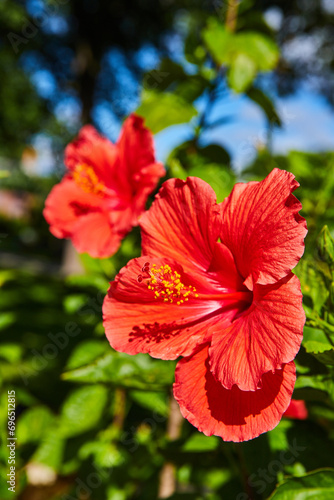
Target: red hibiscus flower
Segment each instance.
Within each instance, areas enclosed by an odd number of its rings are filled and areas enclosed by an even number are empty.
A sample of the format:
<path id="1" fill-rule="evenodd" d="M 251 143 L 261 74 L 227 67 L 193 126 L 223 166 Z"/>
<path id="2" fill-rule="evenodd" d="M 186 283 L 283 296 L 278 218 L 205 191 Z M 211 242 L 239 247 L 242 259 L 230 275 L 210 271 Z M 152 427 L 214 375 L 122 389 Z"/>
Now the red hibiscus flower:
<path id="1" fill-rule="evenodd" d="M 288 407 L 283 416 L 289 418 L 303 420 L 307 419 L 308 415 L 308 411 L 304 401 L 302 400 L 296 400 L 292 399 Z"/>
<path id="2" fill-rule="evenodd" d="M 78 252 L 86 252 L 95 257 L 108 257 L 116 252 L 122 240 L 132 227 L 138 224 L 138 217 L 144 211 L 147 197 L 156 186 L 158 181 L 165 173 L 163 165 L 155 161 L 152 135 L 148 129 L 144 127 L 142 118 L 132 114 L 125 122 L 118 142 L 114 144 L 102 136 L 90 125 L 82 128 L 77 139 L 66 147 L 65 161 L 68 171 L 61 183 L 53 188 L 46 201 L 44 216 L 50 226 L 50 230 L 57 238 L 70 238 Z"/>
<path id="3" fill-rule="evenodd" d="M 302 206 L 291 193 L 299 186 L 292 174 L 275 168 L 264 181 L 236 185 L 228 198 L 218 205 L 213 191 L 209 185 L 197 178 L 188 178 L 186 182 L 174 178 L 164 183 L 151 208 L 141 217 L 142 241 L 142 257 L 131 260 L 120 272 L 111 286 L 103 306 L 105 331 L 111 346 L 117 350 L 131 354 L 143 352 L 162 359 L 175 359 L 182 355 L 175 372 L 174 395 L 185 418 L 207 435 L 215 434 L 227 441 L 242 441 L 251 439 L 276 426 L 289 405 L 295 381 L 295 368 L 293 360 L 299 350 L 305 318 L 299 281 L 291 271 L 303 254 L 307 223 L 298 213 Z"/>

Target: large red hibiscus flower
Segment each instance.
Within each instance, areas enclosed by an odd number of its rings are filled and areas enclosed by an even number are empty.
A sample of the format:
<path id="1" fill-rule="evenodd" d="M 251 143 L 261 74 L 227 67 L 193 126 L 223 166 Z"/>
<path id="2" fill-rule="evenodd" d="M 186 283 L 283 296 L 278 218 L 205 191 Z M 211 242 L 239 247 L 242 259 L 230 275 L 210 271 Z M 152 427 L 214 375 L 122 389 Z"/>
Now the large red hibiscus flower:
<path id="1" fill-rule="evenodd" d="M 111 284 L 103 309 L 106 334 L 113 349 L 132 354 L 143 352 L 162 359 L 175 359 L 182 356 L 176 368 L 174 394 L 184 416 L 201 431 L 208 435 L 216 434 L 227 441 L 249 440 L 275 427 L 290 404 L 295 380 L 295 367 L 292 361 L 299 350 L 305 318 L 303 310 L 299 280 L 291 271 L 303 254 L 307 223 L 298 213 L 302 206 L 292 194 L 298 185 L 292 174 L 275 168 L 263 181 L 236 185 L 229 196 L 218 206 L 211 186 L 198 178 L 188 178 L 186 182 L 174 178 L 164 183 L 151 208 L 141 217 L 142 241 L 142 257 L 131 260 Z"/>
<path id="2" fill-rule="evenodd" d="M 138 217 L 144 210 L 148 196 L 156 186 L 158 181 L 165 173 L 163 165 L 155 161 L 152 135 L 148 129 L 144 127 L 142 118 L 133 114 L 125 122 L 118 142 L 114 144 L 102 136 L 90 125 L 83 127 L 77 139 L 66 147 L 65 162 L 68 170 L 63 180 L 53 188 L 46 201 L 44 215 L 50 226 L 50 230 L 57 238 L 70 238 L 79 252 L 86 252 L 95 257 L 108 257 L 116 252 L 122 240 L 132 227 L 138 224 Z"/>

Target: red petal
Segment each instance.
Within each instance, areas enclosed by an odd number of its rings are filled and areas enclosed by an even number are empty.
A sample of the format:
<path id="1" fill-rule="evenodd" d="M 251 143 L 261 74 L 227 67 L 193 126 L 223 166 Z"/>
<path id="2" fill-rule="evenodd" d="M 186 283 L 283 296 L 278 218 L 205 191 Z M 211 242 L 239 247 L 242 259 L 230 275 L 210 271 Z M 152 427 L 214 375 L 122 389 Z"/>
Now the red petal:
<path id="1" fill-rule="evenodd" d="M 206 182 L 193 176 L 184 181 L 177 179 L 171 179 L 165 182 L 159 192 L 151 208 L 140 218 L 140 225 L 142 229 L 142 254 L 152 257 L 164 256 L 180 263 L 186 272 L 194 272 L 194 269 L 201 272 L 206 272 L 212 260 L 214 245 L 218 238 L 218 233 L 216 196 L 213 190 Z"/>
<path id="2" fill-rule="evenodd" d="M 180 406 L 181 412 L 186 419 L 206 435 L 216 435 L 222 437 L 224 441 L 231 441 L 238 442 L 252 439 L 274 428 L 279 422 L 290 401 L 295 381 L 295 367 L 293 362 L 285 365 L 274 374 L 270 372 L 263 375 L 262 380 L 262 388 L 254 392 L 242 391 L 235 386 L 230 390 L 225 389 L 220 383 L 216 381 L 209 369 L 208 347 L 204 346 L 192 356 L 181 360 L 177 365 L 175 374 L 174 395 Z"/>
<path id="3" fill-rule="evenodd" d="M 295 419 L 305 420 L 308 416 L 308 412 L 304 401 L 302 400 L 296 400 L 292 399 L 289 406 L 285 412 L 283 416 Z"/>
<path id="4" fill-rule="evenodd" d="M 142 274 L 143 265 L 148 260 L 160 267 L 160 265 L 168 264 L 175 270 L 181 274 L 181 281 L 185 284 L 198 284 L 195 277 L 184 274 L 181 267 L 177 263 L 164 259 L 151 259 L 147 256 L 132 260 L 120 272 L 110 287 L 108 295 L 105 299 L 103 307 L 104 325 L 107 337 L 112 347 L 119 351 L 134 354 L 141 352 L 149 353 L 154 357 L 165 359 L 175 359 L 181 355 L 189 355 L 197 345 L 203 343 L 206 339 L 209 326 L 218 322 L 226 327 L 230 324 L 232 319 L 238 311 L 234 306 L 226 307 L 222 316 L 221 309 L 221 303 L 213 300 L 208 301 L 192 299 L 180 305 L 162 302 L 154 299 L 154 292 L 148 289 L 146 281 L 138 283 L 138 275 Z"/>
<path id="5" fill-rule="evenodd" d="M 118 186 L 118 174 L 117 172 L 119 163 L 117 147 L 106 138 L 100 135 L 94 127 L 90 125 L 85 125 L 80 131 L 77 138 L 65 148 L 65 165 L 71 170 L 75 168 L 78 164 L 85 164 L 93 168 L 95 172 L 107 187 L 114 189 Z"/>
<path id="6" fill-rule="evenodd" d="M 255 391 L 258 387 L 263 373 L 280 369 L 283 363 L 287 363 L 294 359 L 300 347 L 305 319 L 305 314 L 302 307 L 302 296 L 298 278 L 292 274 L 277 284 L 264 286 L 258 285 L 254 289 L 253 302 L 249 309 L 242 314 L 226 329 L 222 328 L 217 329 L 217 325 L 211 328 L 212 340 L 210 350 L 210 358 L 211 368 L 217 379 L 229 390 L 235 383 L 243 391 Z"/>
<path id="7" fill-rule="evenodd" d="M 299 185 L 291 173 L 276 168 L 262 181 L 236 185 L 229 196 L 221 205 L 222 215 L 221 241 L 232 251 L 239 271 L 245 279 L 246 285 L 251 291 L 255 283 L 264 284 L 271 284 L 286 276 L 298 262 L 304 251 L 304 245 L 303 241 L 307 232 L 305 220 L 297 213 L 302 207 L 300 202 L 291 194 Z"/>
<path id="8" fill-rule="evenodd" d="M 74 226 L 80 216 L 89 213 L 99 211 L 101 204 L 101 199 L 96 195 L 86 192 L 79 187 L 72 179 L 65 177 L 59 184 L 55 185 L 46 199 L 45 207 L 43 214 L 45 218 L 50 225 L 50 230 L 56 237 L 61 238 L 71 237 Z"/>
<path id="9" fill-rule="evenodd" d="M 247 288 L 243 284 L 243 279 L 237 270 L 233 256 L 229 249 L 218 241 L 214 246 L 214 250 L 212 260 L 206 276 L 207 281 L 211 281 L 214 279 L 217 283 L 216 288 L 220 287 L 222 291 L 228 292 L 243 291 L 247 291 Z"/>
<path id="10" fill-rule="evenodd" d="M 77 251 L 81 253 L 87 252 L 91 256 L 95 258 L 104 258 L 114 254 L 118 249 L 121 242 L 122 236 L 114 232 L 109 219 L 108 214 L 101 212 L 93 212 L 79 217 L 73 228 L 72 238 L 72 242 Z"/>
<path id="11" fill-rule="evenodd" d="M 160 162 L 156 162 L 155 157 L 152 133 L 145 127 L 143 118 L 133 114 L 124 122 L 120 137 L 117 143 L 117 148 L 122 166 L 123 182 L 131 185 L 131 192 L 136 201 L 136 205 L 141 212 L 144 208 L 148 194 L 155 188 L 160 177 L 164 176 L 166 172 L 163 166 Z"/>

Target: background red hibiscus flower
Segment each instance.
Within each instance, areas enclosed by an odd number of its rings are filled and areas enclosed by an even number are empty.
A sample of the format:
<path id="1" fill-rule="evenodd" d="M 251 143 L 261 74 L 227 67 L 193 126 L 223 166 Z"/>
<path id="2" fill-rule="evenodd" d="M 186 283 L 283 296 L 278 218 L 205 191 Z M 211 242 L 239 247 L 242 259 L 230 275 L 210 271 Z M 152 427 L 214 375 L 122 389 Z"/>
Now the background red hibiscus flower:
<path id="1" fill-rule="evenodd" d="M 162 164 L 155 161 L 152 135 L 148 129 L 144 127 L 143 119 L 132 114 L 125 122 L 119 140 L 115 145 L 101 135 L 90 125 L 83 127 L 77 139 L 66 147 L 65 161 L 68 171 L 61 183 L 55 186 L 46 200 L 44 215 L 50 226 L 50 230 L 57 238 L 70 238 L 78 252 L 86 252 L 95 257 L 108 257 L 117 251 L 122 240 L 132 227 L 138 224 L 138 218 L 145 208 L 147 198 L 165 172 Z"/>

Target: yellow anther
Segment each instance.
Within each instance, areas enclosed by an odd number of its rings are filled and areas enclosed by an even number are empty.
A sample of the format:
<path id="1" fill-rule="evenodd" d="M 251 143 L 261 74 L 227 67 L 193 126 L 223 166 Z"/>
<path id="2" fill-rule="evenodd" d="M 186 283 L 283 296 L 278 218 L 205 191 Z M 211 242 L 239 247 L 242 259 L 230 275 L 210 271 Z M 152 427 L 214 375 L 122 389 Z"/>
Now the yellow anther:
<path id="1" fill-rule="evenodd" d="M 72 173 L 72 177 L 78 186 L 86 192 L 100 195 L 104 195 L 106 191 L 105 185 L 101 182 L 91 166 L 84 164 L 77 164 Z"/>
<path id="2" fill-rule="evenodd" d="M 181 280 L 181 276 L 177 271 L 173 271 L 170 266 L 166 264 L 158 268 L 155 263 L 151 266 L 147 261 L 141 271 L 148 274 L 145 276 L 148 289 L 154 293 L 154 298 L 157 299 L 161 298 L 165 302 L 174 303 L 174 298 L 177 305 L 181 305 L 191 297 L 195 297 L 194 291 L 197 289 L 191 285 L 185 285 Z"/>

